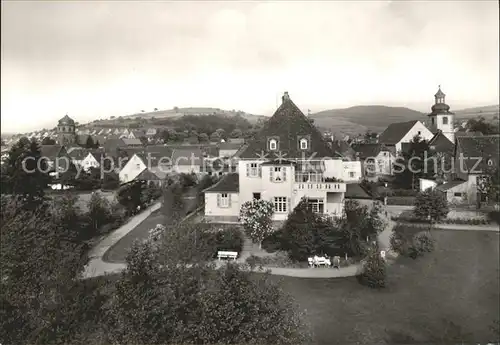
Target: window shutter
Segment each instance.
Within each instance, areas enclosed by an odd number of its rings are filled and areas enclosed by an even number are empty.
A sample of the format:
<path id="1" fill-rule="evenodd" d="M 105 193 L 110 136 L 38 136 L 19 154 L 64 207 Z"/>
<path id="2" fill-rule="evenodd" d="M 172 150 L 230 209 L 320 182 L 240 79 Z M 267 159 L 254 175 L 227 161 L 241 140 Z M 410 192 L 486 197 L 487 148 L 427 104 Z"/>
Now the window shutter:
<path id="1" fill-rule="evenodd" d="M 221 205 L 221 194 L 217 194 L 217 206 L 220 207 Z"/>
<path id="2" fill-rule="evenodd" d="M 291 198 L 289 197 L 287 197 L 287 211 L 288 213 L 291 212 Z"/>
<path id="3" fill-rule="evenodd" d="M 250 176 L 250 163 L 247 163 L 246 166 L 246 175 L 247 177 Z"/>
<path id="4" fill-rule="evenodd" d="M 231 207 L 231 194 L 228 194 L 228 207 Z"/>
<path id="5" fill-rule="evenodd" d="M 286 169 L 287 171 L 286 167 L 281 168 L 283 169 L 283 181 L 286 181 Z"/>
<path id="6" fill-rule="evenodd" d="M 262 168 L 260 164 L 258 166 L 258 173 L 259 177 L 262 177 Z"/>
<path id="7" fill-rule="evenodd" d="M 273 180 L 273 169 L 274 168 L 270 167 L 270 174 L 269 178 L 272 183 Z"/>

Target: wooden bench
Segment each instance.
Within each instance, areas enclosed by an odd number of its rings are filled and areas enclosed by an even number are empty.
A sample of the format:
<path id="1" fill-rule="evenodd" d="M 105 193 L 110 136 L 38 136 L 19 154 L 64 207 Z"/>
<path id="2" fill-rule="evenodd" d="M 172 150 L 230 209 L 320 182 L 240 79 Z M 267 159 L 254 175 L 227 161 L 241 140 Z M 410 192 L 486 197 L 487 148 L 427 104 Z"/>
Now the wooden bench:
<path id="1" fill-rule="evenodd" d="M 237 252 L 227 251 L 218 251 L 217 256 L 219 261 L 222 259 L 232 259 L 233 261 L 236 260 L 238 254 Z"/>

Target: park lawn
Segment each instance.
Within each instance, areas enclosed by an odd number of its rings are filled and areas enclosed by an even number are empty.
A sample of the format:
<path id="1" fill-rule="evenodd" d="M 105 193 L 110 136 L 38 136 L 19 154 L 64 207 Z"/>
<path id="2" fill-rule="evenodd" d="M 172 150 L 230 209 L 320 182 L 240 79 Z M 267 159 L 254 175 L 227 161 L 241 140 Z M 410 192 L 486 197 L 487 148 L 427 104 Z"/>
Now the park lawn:
<path id="1" fill-rule="evenodd" d="M 157 224 L 166 224 L 166 216 L 162 212 L 162 207 L 155 211 L 135 228 L 116 243 L 103 255 L 103 260 L 108 262 L 119 263 L 124 263 L 127 255 L 135 240 L 141 241 L 147 238 L 150 230 L 157 226 Z M 192 212 L 196 207 L 195 191 L 192 189 L 188 190 L 183 197 L 184 201 L 184 213 Z"/>
<path id="2" fill-rule="evenodd" d="M 157 226 L 157 224 L 165 224 L 165 216 L 161 213 L 161 209 L 152 212 L 144 221 L 142 221 L 139 225 L 126 235 L 113 245 L 103 256 L 103 260 L 109 262 L 124 263 L 127 255 L 135 240 L 140 241 L 144 240 L 149 236 L 149 231 Z"/>
<path id="3" fill-rule="evenodd" d="M 306 320 L 313 328 L 315 344 L 424 344 L 472 342 L 479 343 L 499 341 L 490 327 L 499 317 L 499 233 L 486 232 L 438 230 L 433 235 L 436 240 L 436 248 L 434 252 L 417 259 L 399 258 L 388 270 L 388 287 L 381 290 L 374 290 L 360 285 L 355 278 L 337 279 L 307 279 L 272 276 L 272 279 L 281 280 L 284 290 L 294 296 L 301 309 L 306 310 Z"/>

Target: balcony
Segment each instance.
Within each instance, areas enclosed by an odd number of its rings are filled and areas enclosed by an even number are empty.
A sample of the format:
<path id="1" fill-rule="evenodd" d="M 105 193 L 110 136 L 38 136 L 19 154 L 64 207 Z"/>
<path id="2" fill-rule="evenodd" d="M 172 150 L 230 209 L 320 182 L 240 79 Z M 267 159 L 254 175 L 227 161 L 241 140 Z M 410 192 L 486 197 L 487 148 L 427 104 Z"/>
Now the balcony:
<path id="1" fill-rule="evenodd" d="M 298 182 L 294 184 L 294 188 L 298 190 L 308 190 L 321 191 L 339 193 L 346 192 L 346 183 L 334 182 Z"/>

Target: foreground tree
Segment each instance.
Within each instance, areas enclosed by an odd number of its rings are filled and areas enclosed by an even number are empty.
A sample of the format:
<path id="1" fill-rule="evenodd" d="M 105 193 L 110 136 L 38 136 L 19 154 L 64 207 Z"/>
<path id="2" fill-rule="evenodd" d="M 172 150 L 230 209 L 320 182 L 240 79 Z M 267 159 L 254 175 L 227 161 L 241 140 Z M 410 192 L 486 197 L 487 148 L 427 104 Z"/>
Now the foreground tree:
<path id="1" fill-rule="evenodd" d="M 270 202 L 262 199 L 260 200 L 253 200 L 244 203 L 241 207 L 239 216 L 246 234 L 255 243 L 259 243 L 259 248 L 261 248 L 262 241 L 273 232 L 272 217 L 274 213 L 274 205 Z"/>
<path id="2" fill-rule="evenodd" d="M 5 161 L 2 173 L 2 194 L 11 194 L 20 196 L 29 202 L 38 201 L 44 199 L 44 192 L 47 187 L 51 179 L 48 173 L 47 161 L 42 158 L 39 145 L 35 140 L 31 141 L 23 137 L 11 148 Z"/>
<path id="3" fill-rule="evenodd" d="M 24 201 L 19 198 L 3 199 L 1 211 L 0 262 L 1 279 L 0 284 L 0 342 L 8 344 L 19 344 L 68 343 L 88 316 L 88 306 L 93 303 L 90 297 L 92 293 L 84 291 L 85 284 L 78 279 L 79 273 L 86 262 L 86 247 L 76 236 L 74 229 L 65 227 L 50 210 L 55 207 L 44 203 L 34 210 L 27 210 L 23 208 Z"/>
<path id="4" fill-rule="evenodd" d="M 270 281 L 268 274 L 256 275 L 230 264 L 217 270 L 212 265 L 201 262 L 193 265 L 177 261 L 177 254 L 184 251 L 183 245 L 194 241 L 182 242 L 181 245 L 155 248 L 151 243 L 135 244 L 127 259 L 127 268 L 116 282 L 114 296 L 106 308 L 109 341 L 119 343 L 178 344 L 247 344 L 251 343 L 300 344 L 308 340 L 308 333 L 301 320 L 301 315 L 290 296 L 284 294 L 278 285 Z"/>

